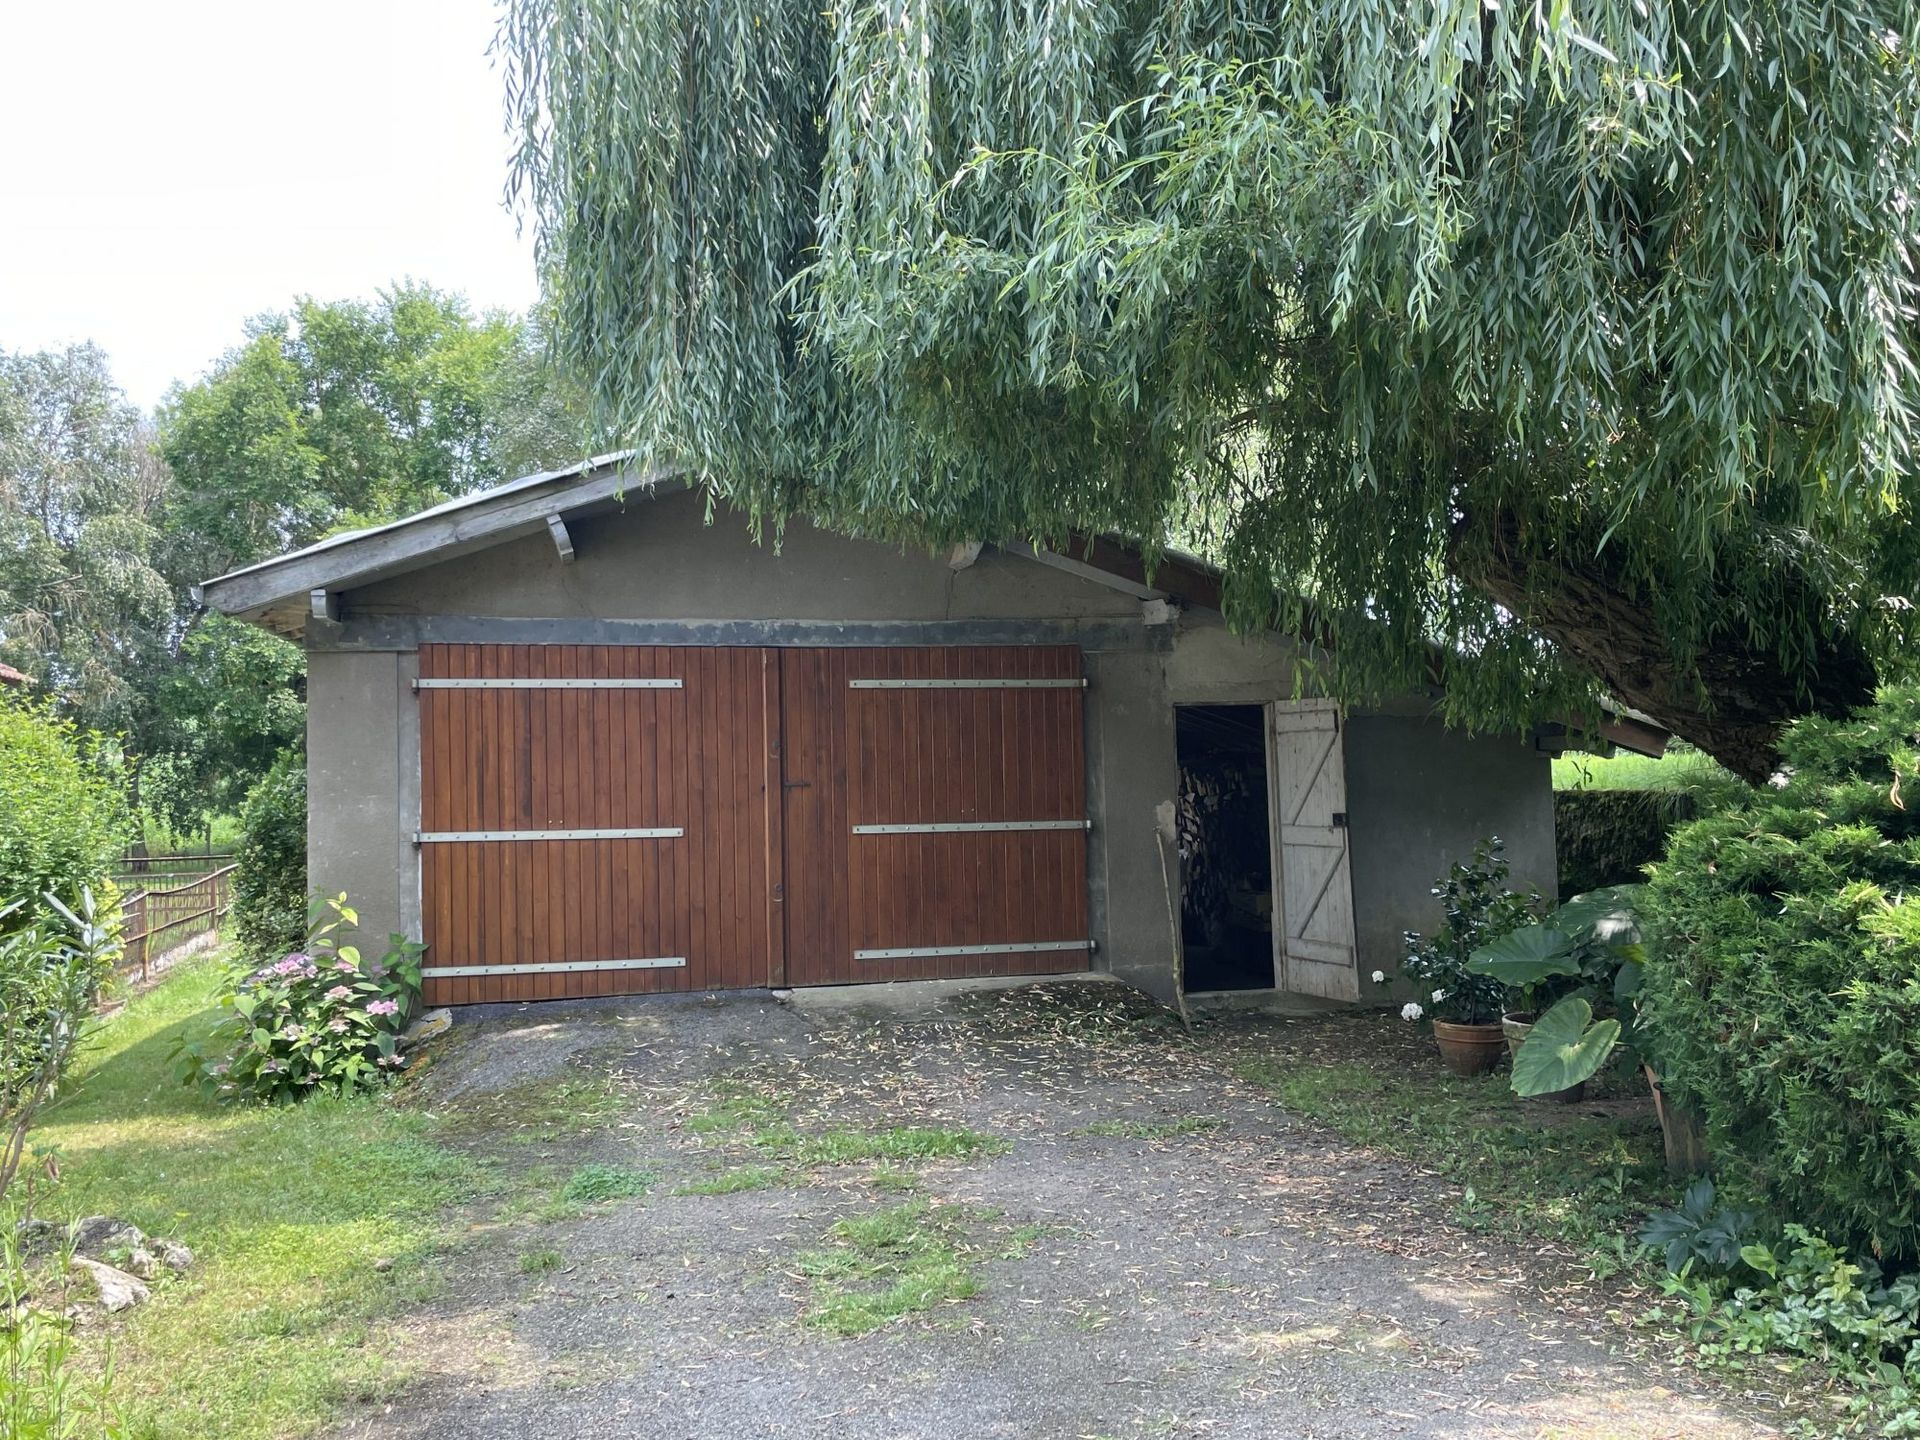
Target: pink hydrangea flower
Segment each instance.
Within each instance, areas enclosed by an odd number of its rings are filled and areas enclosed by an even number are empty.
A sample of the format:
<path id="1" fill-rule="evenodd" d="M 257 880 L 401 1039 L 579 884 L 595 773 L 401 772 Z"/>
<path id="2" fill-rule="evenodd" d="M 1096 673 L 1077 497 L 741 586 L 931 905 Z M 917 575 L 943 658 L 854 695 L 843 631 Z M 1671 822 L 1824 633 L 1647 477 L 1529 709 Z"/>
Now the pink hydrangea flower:
<path id="1" fill-rule="evenodd" d="M 398 1012 L 398 1003 L 390 999 L 381 999 L 372 1002 L 367 1006 L 367 1010 L 370 1015 L 391 1015 Z"/>
<path id="2" fill-rule="evenodd" d="M 329 1000 L 342 1000 L 350 997 L 352 993 L 350 987 L 343 984 L 334 986 L 325 992 L 325 998 Z"/>
<path id="3" fill-rule="evenodd" d="M 329 1028 L 335 1033 L 344 1033 L 348 1028 L 348 1022 L 343 1018 L 337 1018 L 330 1023 Z"/>
<path id="4" fill-rule="evenodd" d="M 333 964 L 333 969 L 348 973 L 354 973 L 356 969 L 354 962 L 345 958 L 337 958 Z"/>

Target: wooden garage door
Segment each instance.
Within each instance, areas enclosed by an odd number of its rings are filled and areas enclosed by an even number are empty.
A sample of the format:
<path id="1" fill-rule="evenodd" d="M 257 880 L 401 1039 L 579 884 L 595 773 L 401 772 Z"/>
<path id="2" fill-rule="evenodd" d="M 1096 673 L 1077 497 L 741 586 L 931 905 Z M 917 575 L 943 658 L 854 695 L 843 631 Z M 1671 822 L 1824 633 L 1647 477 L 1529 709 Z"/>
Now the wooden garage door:
<path id="1" fill-rule="evenodd" d="M 1081 659 L 1074 647 L 791 650 L 783 652 L 783 684 L 787 945 L 789 983 L 814 984 L 1085 970 L 1089 965 Z"/>
<path id="2" fill-rule="evenodd" d="M 769 864 L 778 831 L 775 778 L 777 658 L 762 649 L 429 645 L 420 651 L 421 816 L 420 859 L 429 1005 L 766 985 L 778 981 L 780 935 Z"/>
<path id="3" fill-rule="evenodd" d="M 829 649 L 431 645 L 420 650 L 422 904 L 429 1004 L 1079 970 L 1089 964 L 1080 652 L 1073 648 Z"/>

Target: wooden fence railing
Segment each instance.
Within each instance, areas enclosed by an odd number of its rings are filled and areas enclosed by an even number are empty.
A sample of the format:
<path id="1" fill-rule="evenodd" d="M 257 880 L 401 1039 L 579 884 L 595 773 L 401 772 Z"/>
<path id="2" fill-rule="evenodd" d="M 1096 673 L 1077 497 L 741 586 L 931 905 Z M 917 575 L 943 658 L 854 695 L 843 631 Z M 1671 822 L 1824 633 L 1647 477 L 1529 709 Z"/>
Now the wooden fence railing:
<path id="1" fill-rule="evenodd" d="M 217 930 L 229 904 L 229 880 L 235 866 L 229 863 L 176 886 L 135 890 L 123 895 L 124 931 L 124 959 L 129 968 L 137 964 L 143 981 L 148 978 L 151 961 Z"/>
<path id="2" fill-rule="evenodd" d="M 234 858 L 232 853 L 203 853 L 124 855 L 114 865 L 114 879 L 123 891 L 157 888 L 180 884 L 231 864 Z"/>

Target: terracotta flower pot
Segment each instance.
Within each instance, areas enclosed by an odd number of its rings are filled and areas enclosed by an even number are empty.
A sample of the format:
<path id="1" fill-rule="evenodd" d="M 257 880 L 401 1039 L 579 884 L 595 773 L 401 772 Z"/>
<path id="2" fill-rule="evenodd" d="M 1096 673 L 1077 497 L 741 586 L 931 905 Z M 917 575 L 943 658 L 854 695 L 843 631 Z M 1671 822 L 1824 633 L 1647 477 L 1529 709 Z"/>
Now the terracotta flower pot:
<path id="1" fill-rule="evenodd" d="M 1516 1057 L 1532 1029 L 1537 1017 L 1530 1013 L 1522 1012 L 1508 1012 L 1502 1016 L 1501 1026 L 1510 1053 Z M 1562 1103 L 1577 1103 L 1585 1097 L 1587 1081 L 1582 1081 L 1573 1086 L 1532 1098 L 1555 1100 Z"/>
<path id="2" fill-rule="evenodd" d="M 1457 1075 L 1469 1076 L 1487 1073 L 1497 1067 L 1505 1047 L 1504 1032 L 1499 1024 L 1468 1024 L 1434 1020 L 1433 1032 L 1444 1063 Z"/>

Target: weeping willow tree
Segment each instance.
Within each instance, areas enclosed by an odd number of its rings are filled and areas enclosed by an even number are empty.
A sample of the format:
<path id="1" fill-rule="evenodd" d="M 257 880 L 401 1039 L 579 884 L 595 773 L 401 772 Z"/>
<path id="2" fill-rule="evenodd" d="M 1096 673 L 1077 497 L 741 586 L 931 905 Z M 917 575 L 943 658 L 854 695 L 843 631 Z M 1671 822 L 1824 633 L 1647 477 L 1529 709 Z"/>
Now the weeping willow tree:
<path id="1" fill-rule="evenodd" d="M 1858 704 L 1914 641 L 1915 259 L 1920 8 L 1868 0 L 1435 0 L 834 0 L 508 0 L 501 38 L 520 149 L 513 186 L 536 223 L 560 343 L 593 379 L 602 421 L 654 462 L 685 467 L 762 519 L 803 513 L 861 533 L 938 542 L 1120 531 L 1148 547 L 1195 543 L 1223 563 L 1235 623 L 1309 629 L 1330 648 L 1330 682 L 1355 701 L 1441 676 L 1455 721 L 1504 725 L 1605 692 L 1649 712 L 1750 778 L 1769 772 L 1783 719 Z"/>

